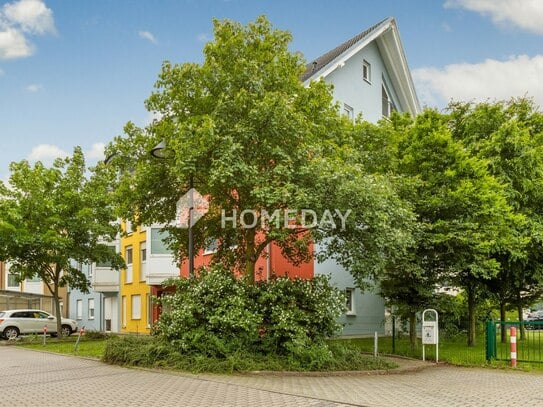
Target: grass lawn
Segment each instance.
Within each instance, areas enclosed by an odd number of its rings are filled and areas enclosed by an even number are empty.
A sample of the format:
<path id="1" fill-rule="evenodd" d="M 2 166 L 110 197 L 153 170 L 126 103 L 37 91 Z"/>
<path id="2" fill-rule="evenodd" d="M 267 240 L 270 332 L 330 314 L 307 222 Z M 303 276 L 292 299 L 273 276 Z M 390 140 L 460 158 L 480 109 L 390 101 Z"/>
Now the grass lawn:
<path id="1" fill-rule="evenodd" d="M 439 361 L 462 366 L 489 366 L 486 361 L 485 344 L 484 334 L 480 334 L 477 338 L 476 347 L 467 347 L 465 336 L 453 340 L 447 339 L 440 339 L 439 348 Z M 543 362 L 543 332 L 528 331 L 525 340 L 518 340 L 517 346 L 518 360 L 524 359 Z M 418 348 L 411 351 L 408 338 L 401 338 L 395 340 L 395 354 L 420 359 L 422 358 L 422 345 L 419 338 Z M 498 360 L 492 361 L 490 366 L 497 367 L 504 367 L 509 366 L 510 348 L 509 342 L 502 344 L 499 335 L 496 343 Z M 346 340 L 365 352 L 373 353 L 374 337 L 349 339 Z M 378 343 L 378 351 L 382 354 L 393 354 L 391 337 L 380 337 Z M 518 362 L 519 368 L 532 369 L 543 369 L 543 363 L 536 363 Z M 435 360 L 435 345 L 425 345 L 426 360 Z"/>
<path id="2" fill-rule="evenodd" d="M 81 339 L 79 343 L 77 351 L 75 351 L 76 338 L 70 337 L 65 339 L 47 338 L 46 345 L 44 346 L 41 337 L 34 339 L 34 340 L 27 338 L 18 344 L 18 346 L 39 350 L 43 350 L 56 353 L 67 354 L 100 359 L 104 353 L 107 340 L 103 339 L 99 340 L 91 339 Z"/>

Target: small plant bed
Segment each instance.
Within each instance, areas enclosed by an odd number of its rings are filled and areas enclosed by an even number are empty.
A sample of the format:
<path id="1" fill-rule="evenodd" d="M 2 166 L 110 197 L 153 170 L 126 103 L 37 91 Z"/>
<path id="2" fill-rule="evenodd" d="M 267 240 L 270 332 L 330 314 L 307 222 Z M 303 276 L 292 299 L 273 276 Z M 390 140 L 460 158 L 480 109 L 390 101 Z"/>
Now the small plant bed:
<path id="1" fill-rule="evenodd" d="M 119 336 L 108 341 L 106 347 L 103 361 L 113 364 L 153 368 L 161 368 L 184 371 L 195 373 L 223 373 L 269 371 L 279 371 L 316 372 L 389 370 L 398 366 L 388 361 L 363 354 L 360 350 L 353 346 L 339 343 L 331 343 L 327 350 L 308 355 L 304 358 L 295 357 L 291 355 L 284 355 L 262 354 L 254 352 L 239 350 L 223 356 L 192 353 L 186 353 L 156 337 L 136 336 Z"/>

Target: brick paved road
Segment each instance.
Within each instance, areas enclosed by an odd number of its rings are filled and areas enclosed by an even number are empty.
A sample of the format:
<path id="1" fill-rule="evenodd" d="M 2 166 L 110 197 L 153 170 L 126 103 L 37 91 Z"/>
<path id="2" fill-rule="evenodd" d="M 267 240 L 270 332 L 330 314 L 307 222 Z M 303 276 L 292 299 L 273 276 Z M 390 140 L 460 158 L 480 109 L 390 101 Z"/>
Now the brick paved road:
<path id="1" fill-rule="evenodd" d="M 543 406 L 543 375 L 485 369 L 470 369 L 441 366 L 404 374 L 384 375 L 359 375 L 314 377 L 265 375 L 225 376 L 208 375 L 204 376 L 178 375 L 108 366 L 96 361 L 32 351 L 10 346 L 0 346 L 0 405 L 37 406 L 60 406 L 77 404 L 81 406 L 294 406 L 338 406 L 342 405 L 373 406 L 511 406 L 520 405 Z M 57 394 L 61 394 L 63 399 L 56 404 Z"/>

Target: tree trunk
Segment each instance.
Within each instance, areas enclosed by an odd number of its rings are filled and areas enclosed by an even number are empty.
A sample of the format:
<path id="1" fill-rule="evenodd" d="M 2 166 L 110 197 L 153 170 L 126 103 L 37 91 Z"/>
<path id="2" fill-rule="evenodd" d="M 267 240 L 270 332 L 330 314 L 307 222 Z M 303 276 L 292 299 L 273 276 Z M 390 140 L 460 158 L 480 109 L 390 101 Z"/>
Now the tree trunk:
<path id="1" fill-rule="evenodd" d="M 62 336 L 62 328 L 61 330 L 62 323 L 61 318 L 62 318 L 60 306 L 59 291 L 59 282 L 61 270 L 58 269 L 58 266 L 55 266 L 55 277 L 53 283 L 55 311 L 56 315 L 57 335 L 60 339 Z"/>
<path id="2" fill-rule="evenodd" d="M 467 291 L 468 297 L 468 339 L 467 343 L 469 347 L 475 347 L 476 343 L 476 306 L 475 293 L 473 287 L 468 287 Z"/>
<path id="3" fill-rule="evenodd" d="M 507 331 L 506 326 L 504 322 L 506 318 L 506 306 L 505 301 L 500 301 L 500 321 L 502 322 L 500 326 L 501 326 L 501 343 L 507 343 Z"/>
<path id="4" fill-rule="evenodd" d="M 418 342 L 417 341 L 416 322 L 417 322 L 416 318 L 416 314 L 415 312 L 411 312 L 409 316 L 409 330 L 410 346 L 411 350 L 415 350 L 417 347 Z"/>
<path id="5" fill-rule="evenodd" d="M 247 229 L 246 236 L 246 250 L 245 278 L 248 285 L 254 285 L 255 281 L 255 266 L 256 262 L 255 253 L 255 229 Z"/>

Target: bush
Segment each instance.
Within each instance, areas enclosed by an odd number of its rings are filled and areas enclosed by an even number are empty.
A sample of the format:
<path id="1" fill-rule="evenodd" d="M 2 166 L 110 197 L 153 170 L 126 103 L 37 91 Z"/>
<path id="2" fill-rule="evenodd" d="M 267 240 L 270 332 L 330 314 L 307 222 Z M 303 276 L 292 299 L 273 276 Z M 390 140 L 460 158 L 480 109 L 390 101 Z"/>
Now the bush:
<path id="1" fill-rule="evenodd" d="M 186 354 L 172 344 L 158 337 L 124 335 L 115 337 L 107 341 L 103 361 L 108 363 L 143 367 L 177 369 L 197 373 L 205 372 L 218 373 L 225 373 L 255 371 L 324 371 L 388 369 L 395 366 L 394 364 L 362 354 L 356 346 L 344 341 L 331 341 L 327 347 L 321 346 L 308 348 L 304 354 L 297 357 L 285 355 L 264 354 L 241 349 L 221 358 L 194 353 Z"/>
<path id="2" fill-rule="evenodd" d="M 171 280 L 167 283 L 174 291 L 157 300 L 163 311 L 154 331 L 156 335 L 184 353 L 213 357 L 226 358 L 241 351 L 255 353 L 285 355 L 295 364 L 312 365 L 324 365 L 332 357 L 324 340 L 337 333 L 341 326 L 337 321 L 343 306 L 341 293 L 330 285 L 326 277 L 318 276 L 310 280 L 278 278 L 248 286 L 229 271 L 217 266 L 209 270 L 203 270 L 198 277 Z"/>

